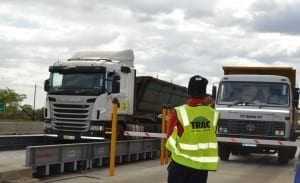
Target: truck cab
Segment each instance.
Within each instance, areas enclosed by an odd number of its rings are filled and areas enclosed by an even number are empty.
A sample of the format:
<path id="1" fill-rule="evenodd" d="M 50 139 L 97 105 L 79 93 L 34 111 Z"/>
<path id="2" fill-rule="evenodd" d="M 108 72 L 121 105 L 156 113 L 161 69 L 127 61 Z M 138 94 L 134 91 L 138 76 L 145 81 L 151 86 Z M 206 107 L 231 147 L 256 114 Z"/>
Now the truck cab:
<path id="1" fill-rule="evenodd" d="M 113 98 L 118 98 L 121 107 L 117 110 L 120 116 L 132 115 L 134 106 L 133 102 L 135 78 L 135 70 L 133 67 L 133 54 L 132 49 L 118 52 L 79 52 L 74 54 L 68 61 L 62 62 L 58 62 L 49 67 L 50 78 L 45 81 L 44 89 L 47 93 L 45 111 L 44 109 L 45 129 L 45 133 L 56 134 L 61 138 L 70 136 L 76 138 L 83 136 L 94 136 L 101 137 L 105 136 L 105 124 L 111 120 L 111 116 L 112 102 Z M 121 123 L 119 128 L 123 127 Z"/>
<path id="2" fill-rule="evenodd" d="M 220 137 L 226 137 L 246 139 L 260 139 L 282 141 L 296 141 L 296 105 L 295 100 L 298 100 L 294 85 L 288 77 L 279 74 L 275 75 L 272 73 L 280 73 L 275 71 L 268 71 L 274 75 L 270 75 L 267 71 L 263 74 L 258 73 L 264 69 L 269 70 L 265 68 L 253 68 L 250 73 L 251 68 L 224 68 L 226 74 L 220 81 L 216 98 L 215 107 L 221 114 L 218 126 L 217 135 Z M 219 142 L 219 155 L 222 160 L 229 160 L 230 153 L 237 155 L 252 153 L 262 153 L 266 154 L 273 153 L 278 153 L 278 163 L 285 164 L 290 158 L 294 157 L 296 151 L 296 147 L 283 147 L 279 146 L 241 143 L 227 142 Z M 236 73 L 227 71 L 231 69 L 240 71 Z"/>

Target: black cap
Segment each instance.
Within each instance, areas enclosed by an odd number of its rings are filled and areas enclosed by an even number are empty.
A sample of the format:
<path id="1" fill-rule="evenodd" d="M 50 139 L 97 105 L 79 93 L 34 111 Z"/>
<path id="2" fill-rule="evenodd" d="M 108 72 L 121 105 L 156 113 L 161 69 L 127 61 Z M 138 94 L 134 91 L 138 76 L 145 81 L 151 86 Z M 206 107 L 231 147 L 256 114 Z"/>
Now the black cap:
<path id="1" fill-rule="evenodd" d="M 188 88 L 188 94 L 192 97 L 194 97 L 206 95 L 206 87 L 208 83 L 208 80 L 205 78 L 201 76 L 197 75 L 196 75 L 192 77 L 191 77 L 189 81 Z"/>

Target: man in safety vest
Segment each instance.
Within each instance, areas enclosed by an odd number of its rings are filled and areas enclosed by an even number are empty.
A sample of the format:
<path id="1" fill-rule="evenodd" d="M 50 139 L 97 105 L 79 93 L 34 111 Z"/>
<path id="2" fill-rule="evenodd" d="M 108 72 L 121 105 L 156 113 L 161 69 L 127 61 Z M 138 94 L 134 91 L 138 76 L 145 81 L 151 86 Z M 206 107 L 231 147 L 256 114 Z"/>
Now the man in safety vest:
<path id="1" fill-rule="evenodd" d="M 216 125 L 219 118 L 219 113 L 217 112 L 210 106 L 212 101 L 206 93 L 206 88 L 208 81 L 206 78 L 197 75 L 190 78 L 188 88 L 189 99 L 188 99 L 186 104 L 174 108 L 176 109 L 171 113 L 169 129 L 168 130 L 166 148 L 170 151 L 172 160 L 168 166 L 168 183 L 207 183 L 208 171 L 214 171 L 217 169 L 218 159 L 217 141 L 216 132 Z"/>

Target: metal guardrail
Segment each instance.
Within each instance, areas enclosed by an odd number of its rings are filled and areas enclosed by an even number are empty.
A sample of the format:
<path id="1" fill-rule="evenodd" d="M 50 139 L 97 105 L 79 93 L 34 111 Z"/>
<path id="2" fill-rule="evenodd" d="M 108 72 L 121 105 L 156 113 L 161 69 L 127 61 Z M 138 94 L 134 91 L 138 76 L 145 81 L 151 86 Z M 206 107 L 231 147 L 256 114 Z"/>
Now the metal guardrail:
<path id="1" fill-rule="evenodd" d="M 79 143 L 85 143 L 90 142 L 88 143 L 95 142 L 101 142 L 100 139 L 87 138 L 83 138 L 79 140 L 72 140 L 64 139 L 66 140 L 61 140 L 57 138 L 57 135 L 47 134 L 33 134 L 29 135 L 0 135 L 0 150 L 9 150 L 24 149 L 28 146 L 38 146 L 45 145 L 60 144 Z"/>
<path id="2" fill-rule="evenodd" d="M 39 134 L 43 133 L 44 125 L 44 123 L 40 121 L 17 121 L 19 122 L 13 121 L 0 121 L 0 134 L 3 135 L 22 134 Z"/>
<path id="3" fill-rule="evenodd" d="M 218 142 L 234 143 L 238 144 L 239 143 L 240 144 L 252 146 L 262 145 L 279 146 L 284 147 L 282 146 L 286 146 L 293 147 L 300 146 L 299 142 L 293 141 L 273 140 L 269 140 L 256 138 L 245 138 L 227 137 L 217 137 Z M 127 136 L 143 137 L 158 138 L 165 138 L 167 137 L 165 133 L 156 133 L 142 132 L 128 131 L 124 131 L 124 135 Z"/>
<path id="4" fill-rule="evenodd" d="M 26 166 L 32 166 L 35 170 L 35 176 L 47 176 L 53 173 L 62 173 L 68 171 L 74 171 L 102 167 L 108 164 L 109 160 L 110 141 L 104 142 L 85 143 L 69 144 L 54 145 L 38 146 L 28 146 L 26 149 Z M 158 157 L 160 149 L 160 139 L 141 139 L 139 140 L 118 141 L 116 149 L 116 162 L 118 163 L 129 162 L 138 160 L 151 159 Z"/>

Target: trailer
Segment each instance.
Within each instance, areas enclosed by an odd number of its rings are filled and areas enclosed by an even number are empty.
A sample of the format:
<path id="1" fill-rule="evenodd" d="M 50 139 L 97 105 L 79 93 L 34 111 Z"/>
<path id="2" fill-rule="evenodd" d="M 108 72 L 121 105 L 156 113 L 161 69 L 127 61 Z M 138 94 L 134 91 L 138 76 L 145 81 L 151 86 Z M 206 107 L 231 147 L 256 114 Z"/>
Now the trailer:
<path id="1" fill-rule="evenodd" d="M 125 51 L 99 52 L 79 52 L 74 54 L 71 58 L 64 62 L 58 62 L 49 67 L 50 78 L 45 81 L 44 88 L 47 93 L 45 109 L 44 110 L 45 133 L 57 134 L 59 138 L 81 138 L 82 136 L 110 138 L 111 129 L 112 100 L 116 98 L 119 102 L 118 115 L 118 139 L 124 138 L 123 133 L 125 130 L 134 131 L 139 131 L 160 132 L 160 128 L 161 121 L 159 117 L 163 106 L 168 105 L 171 107 L 183 104 L 187 98 L 187 91 L 186 87 L 152 77 L 148 76 L 136 76 L 136 70 L 134 67 L 134 55 L 132 50 L 123 50 Z"/>

